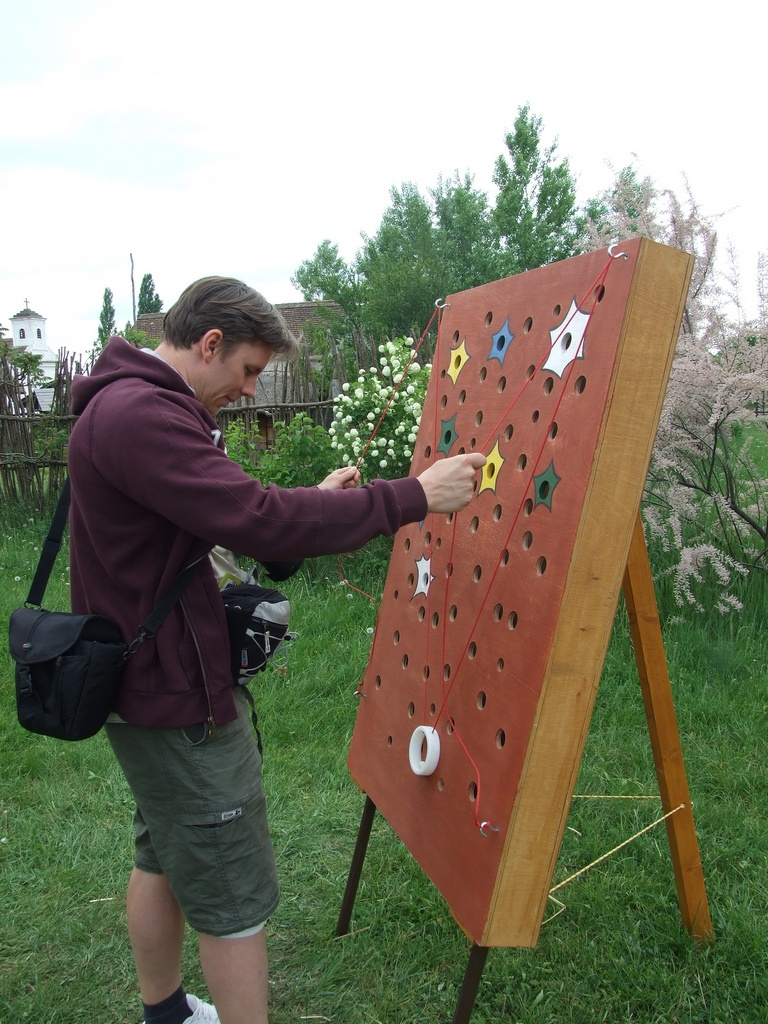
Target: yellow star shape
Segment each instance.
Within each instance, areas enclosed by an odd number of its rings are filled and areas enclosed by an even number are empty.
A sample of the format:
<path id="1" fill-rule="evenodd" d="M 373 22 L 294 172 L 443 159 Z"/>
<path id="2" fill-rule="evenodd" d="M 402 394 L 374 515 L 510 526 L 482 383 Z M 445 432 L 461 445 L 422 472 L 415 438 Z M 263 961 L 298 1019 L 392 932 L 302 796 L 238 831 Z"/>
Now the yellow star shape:
<path id="1" fill-rule="evenodd" d="M 450 350 L 450 362 L 447 372 L 455 385 L 459 374 L 463 367 L 470 357 L 466 349 L 466 339 L 464 339 L 459 346 Z"/>
<path id="2" fill-rule="evenodd" d="M 486 463 L 482 470 L 481 480 L 477 493 L 479 494 L 487 488 L 495 492 L 497 479 L 505 460 L 500 454 L 498 438 L 492 451 L 488 454 Z"/>

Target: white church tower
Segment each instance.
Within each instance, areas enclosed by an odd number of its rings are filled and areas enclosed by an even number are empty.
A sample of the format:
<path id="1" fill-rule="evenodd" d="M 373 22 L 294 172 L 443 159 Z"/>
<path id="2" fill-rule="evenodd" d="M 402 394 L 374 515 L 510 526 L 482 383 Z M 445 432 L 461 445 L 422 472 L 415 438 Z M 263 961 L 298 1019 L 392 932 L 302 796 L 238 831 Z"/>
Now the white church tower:
<path id="1" fill-rule="evenodd" d="M 10 318 L 12 329 L 12 346 L 26 349 L 29 353 L 42 356 L 41 369 L 46 379 L 52 379 L 56 369 L 57 357 L 48 347 L 46 336 L 45 318 L 29 308 L 28 302 L 24 309 Z"/>

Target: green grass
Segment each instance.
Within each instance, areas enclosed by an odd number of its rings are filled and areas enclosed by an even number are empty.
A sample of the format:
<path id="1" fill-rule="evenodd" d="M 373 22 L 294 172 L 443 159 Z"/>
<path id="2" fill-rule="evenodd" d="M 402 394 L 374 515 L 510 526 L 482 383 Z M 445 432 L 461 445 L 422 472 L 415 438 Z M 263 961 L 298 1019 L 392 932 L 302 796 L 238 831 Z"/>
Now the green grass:
<path id="1" fill-rule="evenodd" d="M 525 1024 L 591 1024 L 598 1021 L 644 1024 L 764 1024 L 768 1010 L 768 802 L 765 598 L 758 583 L 737 618 L 668 620 L 665 637 L 716 942 L 699 948 L 681 926 L 665 831 L 659 826 L 557 893 L 566 909 L 543 927 L 537 948 L 490 950 L 471 1024 L 507 1021 Z M 300 634 L 285 671 L 268 670 L 254 686 L 265 744 L 265 780 L 284 896 L 270 925 L 272 1024 L 311 1019 L 346 1024 L 444 1024 L 452 1017 L 470 947 L 443 900 L 383 820 L 376 818 L 349 935 L 336 939 L 334 932 L 363 802 L 344 765 L 357 707 L 354 690 L 365 669 L 374 621 L 373 605 L 339 585 L 335 560 L 321 560 L 283 586 L 293 601 L 293 626 Z M 11 673 L 3 635 L 0 639 L 0 1021 L 56 1024 L 139 1023 L 141 1016 L 123 917 L 123 899 L 131 859 L 130 796 L 103 737 L 71 745 L 26 734 L 15 722 Z M 656 794 L 657 788 L 626 618 L 619 610 L 576 792 L 584 794 Z M 555 878 L 560 881 L 658 817 L 657 801 L 576 800 L 571 814 Z M 3 615 L 23 601 L 37 556 L 29 522 L 20 522 L 0 536 Z M 377 589 L 369 556 L 357 555 L 344 561 L 346 575 L 365 589 Z M 190 990 L 205 995 L 191 935 L 185 949 L 185 980 Z M 51 588 L 49 606 L 66 607 L 66 556 L 63 551 Z"/>

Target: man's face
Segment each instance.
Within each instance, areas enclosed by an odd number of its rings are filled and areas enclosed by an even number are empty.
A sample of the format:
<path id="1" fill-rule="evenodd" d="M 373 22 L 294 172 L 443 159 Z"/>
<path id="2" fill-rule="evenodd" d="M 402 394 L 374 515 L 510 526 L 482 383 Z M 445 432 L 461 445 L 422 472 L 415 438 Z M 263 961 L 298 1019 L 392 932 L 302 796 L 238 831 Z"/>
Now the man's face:
<path id="1" fill-rule="evenodd" d="M 262 342 L 241 342 L 224 356 L 221 343 L 204 352 L 204 364 L 195 386 L 196 396 L 211 415 L 216 415 L 220 409 L 243 396 L 253 398 L 258 377 L 267 365 L 273 353 L 271 348 Z"/>

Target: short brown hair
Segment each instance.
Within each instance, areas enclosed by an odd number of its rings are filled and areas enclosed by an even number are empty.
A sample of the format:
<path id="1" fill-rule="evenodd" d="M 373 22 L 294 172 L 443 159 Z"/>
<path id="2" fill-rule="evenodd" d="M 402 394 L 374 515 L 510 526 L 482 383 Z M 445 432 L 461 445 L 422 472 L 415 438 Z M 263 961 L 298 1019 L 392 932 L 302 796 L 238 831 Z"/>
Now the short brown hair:
<path id="1" fill-rule="evenodd" d="M 199 280 L 187 287 L 165 315 L 163 321 L 163 336 L 167 342 L 177 348 L 190 348 L 210 329 L 220 329 L 223 336 L 224 353 L 244 342 L 262 342 L 284 357 L 293 358 L 298 352 L 298 341 L 289 329 L 282 315 L 261 294 L 237 279 L 211 276 Z"/>

